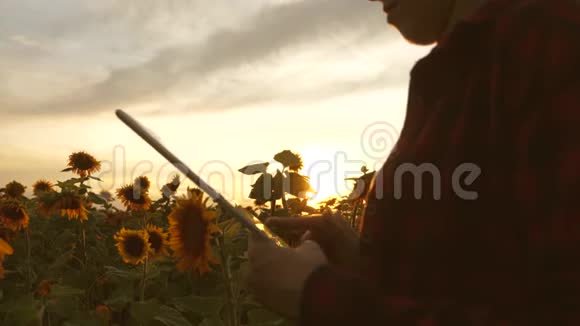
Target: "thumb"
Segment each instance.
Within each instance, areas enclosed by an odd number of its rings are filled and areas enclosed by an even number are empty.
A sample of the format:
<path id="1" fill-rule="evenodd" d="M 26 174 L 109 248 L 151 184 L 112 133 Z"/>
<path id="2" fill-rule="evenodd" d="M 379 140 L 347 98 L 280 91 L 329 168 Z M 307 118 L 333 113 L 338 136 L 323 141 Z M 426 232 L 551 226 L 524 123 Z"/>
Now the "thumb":
<path id="1" fill-rule="evenodd" d="M 328 262 L 328 258 L 318 243 L 310 240 L 307 240 L 294 250 L 298 253 L 303 257 L 309 261 L 318 265 L 326 264 Z"/>
<path id="2" fill-rule="evenodd" d="M 327 207 L 323 209 L 322 214 L 325 217 L 329 217 L 335 215 L 335 213 L 331 208 Z"/>
<path id="3" fill-rule="evenodd" d="M 255 255 L 259 252 L 267 248 L 269 248 L 276 245 L 270 239 L 263 235 L 257 232 L 250 232 L 248 239 L 248 255 L 251 256 Z"/>
<path id="4" fill-rule="evenodd" d="M 316 250 L 322 252 L 322 250 L 319 244 L 314 241 L 310 240 L 305 240 L 301 245 L 296 248 L 297 251 L 307 251 Z"/>
<path id="5" fill-rule="evenodd" d="M 314 240 L 312 233 L 310 230 L 307 230 L 302 236 L 300 240 L 301 244 L 302 243 L 308 240 Z"/>

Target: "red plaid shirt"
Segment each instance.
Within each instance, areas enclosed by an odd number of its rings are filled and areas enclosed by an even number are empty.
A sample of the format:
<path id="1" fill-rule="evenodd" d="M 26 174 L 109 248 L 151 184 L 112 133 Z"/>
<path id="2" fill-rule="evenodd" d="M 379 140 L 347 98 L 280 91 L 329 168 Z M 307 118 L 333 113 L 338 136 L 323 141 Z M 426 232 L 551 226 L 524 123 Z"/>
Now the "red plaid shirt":
<path id="1" fill-rule="evenodd" d="M 397 146 L 374 181 L 361 229 L 362 272 L 354 274 L 329 266 L 317 269 L 306 282 L 302 304 L 301 323 L 308 325 L 580 325 L 580 150 L 580 7 L 571 0 L 491 0 L 474 15 L 460 22 L 448 36 L 414 67 L 412 72 L 407 117 Z M 437 200 L 432 186 L 438 186 L 430 172 L 422 175 L 422 198 L 415 199 L 414 177 L 411 173 L 403 174 L 401 198 L 396 194 L 396 168 L 405 163 L 430 163 L 438 169 L 441 179 L 441 198 Z M 464 190 L 477 192 L 477 199 L 462 199 L 454 189 L 453 171 L 464 163 L 473 163 L 482 170 L 475 180 L 458 179 Z M 377 197 L 376 189 L 383 190 L 382 198 Z"/>

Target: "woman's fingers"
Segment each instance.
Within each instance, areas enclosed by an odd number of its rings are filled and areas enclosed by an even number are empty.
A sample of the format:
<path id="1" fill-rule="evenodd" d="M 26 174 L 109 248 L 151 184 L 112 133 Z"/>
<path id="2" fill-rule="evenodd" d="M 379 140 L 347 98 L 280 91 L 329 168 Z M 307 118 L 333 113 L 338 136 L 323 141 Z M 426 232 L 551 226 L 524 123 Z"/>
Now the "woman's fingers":
<path id="1" fill-rule="evenodd" d="M 304 243 L 306 241 L 316 241 L 313 236 L 311 231 L 309 230 L 307 230 L 302 236 L 300 240 L 301 243 Z"/>
<path id="2" fill-rule="evenodd" d="M 272 227 L 291 232 L 301 234 L 300 242 L 305 243 L 309 241 L 314 241 L 321 247 L 331 263 L 342 266 L 351 265 L 357 260 L 358 255 L 359 241 L 357 233 L 344 218 L 340 213 L 327 210 L 320 215 L 304 217 L 273 217 L 266 220 L 265 223 L 268 227 Z"/>
<path id="3" fill-rule="evenodd" d="M 268 238 L 260 234 L 254 232 L 250 232 L 248 244 L 248 255 L 252 256 L 253 255 L 257 255 L 261 254 L 261 250 L 270 249 L 271 247 L 275 247 L 274 243 Z"/>
<path id="4" fill-rule="evenodd" d="M 322 222 L 320 216 L 313 216 L 311 217 L 282 217 L 284 218 L 277 217 L 273 217 L 266 220 L 265 223 L 268 227 L 274 227 L 281 228 L 289 230 L 310 230 L 316 228 Z"/>

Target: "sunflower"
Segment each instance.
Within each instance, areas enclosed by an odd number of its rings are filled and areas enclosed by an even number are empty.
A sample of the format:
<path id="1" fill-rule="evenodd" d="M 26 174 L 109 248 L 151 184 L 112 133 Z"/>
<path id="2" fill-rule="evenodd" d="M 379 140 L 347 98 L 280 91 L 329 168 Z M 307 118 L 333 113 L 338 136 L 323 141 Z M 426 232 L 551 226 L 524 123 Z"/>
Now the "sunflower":
<path id="1" fill-rule="evenodd" d="M 123 228 L 115 234 L 114 239 L 116 242 L 116 246 L 120 255 L 125 263 L 136 265 L 143 263 L 147 259 L 150 248 L 148 233 L 142 230 L 130 230 Z"/>
<path id="2" fill-rule="evenodd" d="M 27 228 L 29 223 L 29 216 L 25 208 L 21 202 L 15 199 L 4 199 L 0 204 L 0 219 L 3 223 L 5 227 L 10 229 L 16 231 Z"/>
<path id="3" fill-rule="evenodd" d="M 13 253 L 13 249 L 9 243 L 3 238 L 0 237 L 0 255 L 12 255 Z"/>
<path id="4" fill-rule="evenodd" d="M 168 188 L 173 192 L 176 192 L 181 183 L 180 177 L 179 175 L 175 175 L 170 183 L 167 184 Z"/>
<path id="5" fill-rule="evenodd" d="M 39 192 L 36 199 L 37 203 L 37 211 L 39 216 L 44 218 L 48 218 L 52 215 L 60 200 L 61 195 L 53 190 L 49 192 Z"/>
<path id="6" fill-rule="evenodd" d="M 38 197 L 39 196 L 44 193 L 53 191 L 53 184 L 50 182 L 42 179 L 37 181 L 37 182 L 33 184 L 33 191 L 34 195 Z"/>
<path id="7" fill-rule="evenodd" d="M 169 221 L 169 225 L 170 239 L 169 244 L 174 253 L 173 255 L 177 260 L 177 269 L 180 271 L 193 271 L 197 270 L 202 274 L 210 271 L 209 263 L 217 263 L 217 261 L 212 255 L 211 241 L 213 232 L 219 231 L 218 227 L 212 223 L 216 216 L 216 212 L 211 210 L 206 206 L 207 200 L 203 200 L 203 195 L 196 192 L 190 192 L 190 196 L 181 198 L 177 200 L 176 205 L 168 217 Z"/>
<path id="8" fill-rule="evenodd" d="M 120 201 L 128 208 L 135 210 L 148 210 L 151 204 L 151 200 L 149 196 L 147 191 L 141 191 L 133 185 L 127 185 L 117 190 L 117 196 Z"/>
<path id="9" fill-rule="evenodd" d="M 195 196 L 203 197 L 203 192 L 201 189 L 197 188 L 189 188 L 188 186 L 187 191 L 187 193 L 189 197 L 197 197 Z M 207 201 L 207 200 L 208 199 L 204 200 Z"/>
<path id="10" fill-rule="evenodd" d="M 175 175 L 171 182 L 164 185 L 161 190 L 163 197 L 168 198 L 175 194 L 181 183 L 179 175 Z"/>
<path id="11" fill-rule="evenodd" d="M 66 193 L 61 195 L 59 199 L 55 204 L 53 208 L 57 211 L 60 211 L 61 216 L 68 216 L 68 220 L 77 219 L 82 223 L 83 221 L 88 220 L 87 211 L 84 201 L 81 197 L 75 194 Z"/>
<path id="12" fill-rule="evenodd" d="M 5 186 L 4 191 L 4 192 L 7 197 L 16 198 L 21 198 L 25 191 L 26 187 L 19 183 L 15 181 L 12 181 Z"/>
<path id="13" fill-rule="evenodd" d="M 8 243 L 8 234 L 6 229 L 0 229 L 0 279 L 4 279 L 4 271 L 3 262 L 5 258 L 6 255 L 12 255 L 14 251 L 13 250 L 12 246 Z"/>
<path id="14" fill-rule="evenodd" d="M 42 280 L 38 285 L 36 290 L 35 293 L 37 296 L 42 297 L 46 297 L 51 293 L 52 285 L 53 282 L 49 281 L 51 280 Z"/>
<path id="15" fill-rule="evenodd" d="M 108 191 L 104 190 L 102 190 L 99 194 L 100 197 L 105 200 L 105 201 L 110 202 L 114 201 L 113 195 Z"/>
<path id="16" fill-rule="evenodd" d="M 86 177 L 86 176 L 99 171 L 101 168 L 101 163 L 98 161 L 91 155 L 83 151 L 72 153 L 69 157 L 68 164 L 67 164 L 69 168 L 64 171 L 69 170 L 77 174 L 82 177 Z"/>
<path id="17" fill-rule="evenodd" d="M 303 161 L 301 156 L 288 150 L 284 150 L 274 156 L 274 159 L 280 163 L 285 167 L 287 167 L 292 171 L 298 171 L 302 169 L 303 167 Z"/>
<path id="18" fill-rule="evenodd" d="M 10 244 L 6 242 L 3 238 L 0 237 L 0 279 L 4 279 L 4 271 L 3 262 L 6 254 L 7 255 L 12 255 L 13 253 L 13 249 Z"/>
<path id="19" fill-rule="evenodd" d="M 95 308 L 95 312 L 98 317 L 103 320 L 108 321 L 111 319 L 111 311 L 109 307 L 105 305 L 99 305 Z"/>
<path id="20" fill-rule="evenodd" d="M 134 181 L 134 186 L 136 186 L 136 187 L 144 192 L 148 192 L 151 184 L 149 180 L 146 176 L 138 176 Z"/>
<path id="21" fill-rule="evenodd" d="M 14 253 L 14 249 L 12 249 L 12 247 L 8 242 L 4 235 L 0 235 L 0 280 L 4 278 L 4 257 L 12 255 Z"/>
<path id="22" fill-rule="evenodd" d="M 162 228 L 156 226 L 151 224 L 147 224 L 147 230 L 149 238 L 149 242 L 151 249 L 152 257 L 157 257 L 164 256 L 168 254 L 167 250 L 168 246 L 168 233 L 164 232 Z"/>

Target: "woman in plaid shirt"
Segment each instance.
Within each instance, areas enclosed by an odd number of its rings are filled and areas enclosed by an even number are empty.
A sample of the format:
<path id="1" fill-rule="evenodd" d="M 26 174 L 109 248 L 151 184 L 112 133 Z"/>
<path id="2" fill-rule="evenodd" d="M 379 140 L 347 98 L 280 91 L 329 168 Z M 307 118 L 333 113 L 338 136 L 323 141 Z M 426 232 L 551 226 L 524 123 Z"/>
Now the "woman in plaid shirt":
<path id="1" fill-rule="evenodd" d="M 306 241 L 296 249 L 278 248 L 263 239 L 251 238 L 249 252 L 252 271 L 249 281 L 259 299 L 274 310 L 305 325 L 580 325 L 580 5 L 573 0 L 382 0 L 390 21 L 408 41 L 420 44 L 438 43 L 430 54 L 418 62 L 412 70 L 406 120 L 398 144 L 373 183 L 359 235 L 353 234 L 338 215 L 317 219 L 272 219 L 269 224 L 308 231 Z M 441 179 L 441 197 L 428 192 L 415 196 L 415 175 L 407 173 L 396 183 L 397 168 L 405 164 L 419 165 L 430 163 L 438 169 Z M 454 178 L 457 168 L 466 163 L 478 169 L 471 179 L 465 175 Z M 422 189 L 433 189 L 433 176 L 424 172 Z M 476 195 L 466 199 L 455 191 L 457 184 Z"/>

